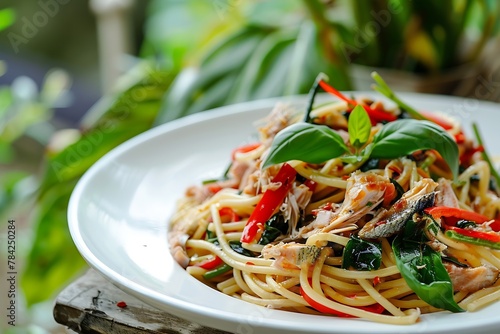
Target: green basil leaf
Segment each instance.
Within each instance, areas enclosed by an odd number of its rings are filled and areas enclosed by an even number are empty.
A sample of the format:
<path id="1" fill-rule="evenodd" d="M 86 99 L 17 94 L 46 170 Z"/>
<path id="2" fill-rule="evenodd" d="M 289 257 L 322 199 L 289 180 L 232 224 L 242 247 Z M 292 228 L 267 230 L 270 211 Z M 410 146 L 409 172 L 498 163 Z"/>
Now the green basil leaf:
<path id="1" fill-rule="evenodd" d="M 269 153 L 263 164 L 263 169 L 272 165 L 292 160 L 298 160 L 309 163 L 317 164 L 322 163 L 330 159 L 338 157 L 348 151 L 348 149 L 340 135 L 333 130 L 326 126 L 321 125 L 317 125 L 301 122 L 287 127 L 279 132 L 275 137 L 271 145 Z"/>
<path id="2" fill-rule="evenodd" d="M 347 269 L 352 268 L 356 270 L 366 271 L 379 269 L 382 258 L 382 247 L 380 243 L 371 242 L 361 239 L 357 236 L 353 235 L 344 248 L 342 264 L 342 268 Z"/>
<path id="3" fill-rule="evenodd" d="M 448 310 L 452 312 L 460 312 L 465 311 L 453 300 L 453 287 L 449 276 L 442 262 L 440 254 L 434 250 L 425 243 L 426 239 L 423 230 L 419 228 L 416 223 L 410 220 L 406 222 L 404 230 L 393 240 L 392 247 L 395 257 L 397 266 L 402 276 L 408 285 L 422 300 L 435 307 Z"/>
<path id="4" fill-rule="evenodd" d="M 359 148 L 363 146 L 368 140 L 370 136 L 371 128 L 371 122 L 369 117 L 363 106 L 357 105 L 350 114 L 348 124 L 348 130 L 350 142 L 355 148 Z"/>
<path id="5" fill-rule="evenodd" d="M 352 155 L 346 155 L 341 157 L 342 162 L 346 163 L 355 164 L 364 164 L 370 157 L 371 152 L 373 148 L 373 143 L 370 143 L 362 150 L 360 154 Z"/>
<path id="6" fill-rule="evenodd" d="M 373 141 L 374 146 L 370 157 L 377 158 L 393 159 L 410 154 L 418 150 L 429 149 L 433 149 L 439 152 L 450 168 L 455 178 L 458 173 L 459 162 L 458 157 L 459 157 L 458 146 L 452 137 L 443 129 L 434 123 L 428 121 L 409 119 L 404 119 L 388 123 L 376 134 Z"/>
<path id="7" fill-rule="evenodd" d="M 274 215 L 266 222 L 264 226 L 264 230 L 260 239 L 258 243 L 262 245 L 266 245 L 275 240 L 279 236 L 287 233 L 288 229 L 288 223 L 282 214 L 279 213 Z"/>

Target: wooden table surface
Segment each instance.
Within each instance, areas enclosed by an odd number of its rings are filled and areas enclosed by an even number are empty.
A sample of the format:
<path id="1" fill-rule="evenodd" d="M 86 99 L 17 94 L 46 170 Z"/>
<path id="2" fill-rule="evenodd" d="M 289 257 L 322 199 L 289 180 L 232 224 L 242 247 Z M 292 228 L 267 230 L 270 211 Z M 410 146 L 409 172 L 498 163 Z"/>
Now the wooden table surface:
<path id="1" fill-rule="evenodd" d="M 57 296 L 53 312 L 54 319 L 59 323 L 78 333 L 87 334 L 128 334 L 175 333 L 190 334 L 194 333 L 205 334 L 222 334 L 227 332 L 217 330 L 184 320 L 148 305 L 120 290 L 94 270 L 90 269 L 81 277 L 72 283 Z M 124 302 L 127 306 L 119 308 L 118 304 L 123 306 L 120 302 Z"/>

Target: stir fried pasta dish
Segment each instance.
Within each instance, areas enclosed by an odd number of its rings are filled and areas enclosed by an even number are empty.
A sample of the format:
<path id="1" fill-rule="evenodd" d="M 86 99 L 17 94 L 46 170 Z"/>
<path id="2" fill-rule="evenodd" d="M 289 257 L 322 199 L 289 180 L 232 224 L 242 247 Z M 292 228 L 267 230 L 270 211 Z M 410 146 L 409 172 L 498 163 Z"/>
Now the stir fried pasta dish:
<path id="1" fill-rule="evenodd" d="M 176 260 L 192 276 L 227 295 L 266 307 L 304 313 L 342 317 L 357 317 L 388 324 L 411 324 L 418 321 L 421 314 L 442 311 L 458 312 L 473 311 L 500 299 L 500 205 L 498 176 L 483 145 L 478 128 L 473 126 L 475 136 L 466 136 L 459 121 L 443 114 L 415 110 L 396 98 L 379 76 L 374 75 L 378 91 L 394 100 L 395 105 L 362 97 L 348 97 L 337 91 L 319 76 L 312 89 L 307 110 L 297 110 L 279 103 L 258 126 L 258 141 L 237 145 L 228 159 L 229 168 L 221 178 L 190 187 L 179 201 L 168 236 L 172 254 Z M 330 103 L 314 104 L 315 95 L 321 89 L 334 95 Z"/>

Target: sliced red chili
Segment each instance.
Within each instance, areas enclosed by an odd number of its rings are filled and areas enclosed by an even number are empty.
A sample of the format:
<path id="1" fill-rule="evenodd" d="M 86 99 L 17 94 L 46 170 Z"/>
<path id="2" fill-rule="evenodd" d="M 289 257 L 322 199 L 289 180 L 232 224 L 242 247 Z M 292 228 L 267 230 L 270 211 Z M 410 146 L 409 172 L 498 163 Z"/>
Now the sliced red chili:
<path id="1" fill-rule="evenodd" d="M 301 287 L 300 292 L 305 301 L 313 308 L 318 311 L 322 313 L 335 315 L 341 317 L 350 318 L 354 318 L 355 316 L 338 311 L 316 301 L 308 295 Z M 360 306 L 356 307 L 356 308 L 370 312 L 380 314 L 384 312 L 384 307 L 377 303 L 372 305 L 364 306 Z"/>
<path id="2" fill-rule="evenodd" d="M 246 153 L 250 152 L 263 145 L 259 142 L 256 143 L 252 143 L 241 146 L 233 150 L 231 156 L 232 160 L 234 161 L 237 153 Z"/>
<path id="3" fill-rule="evenodd" d="M 452 129 L 454 125 L 447 120 L 434 113 L 424 111 L 420 111 L 420 112 L 424 117 L 438 125 L 440 125 L 443 129 L 448 130 Z"/>
<path id="4" fill-rule="evenodd" d="M 322 88 L 322 89 L 346 102 L 353 107 L 360 105 L 365 109 L 369 116 L 373 124 L 384 121 L 391 122 L 389 121 L 394 121 L 398 118 L 394 115 L 381 110 L 373 109 L 368 106 L 360 104 L 354 100 L 347 97 L 333 87 L 329 85 L 324 81 L 320 81 L 319 84 Z"/>
<path id="5" fill-rule="evenodd" d="M 206 260 L 198 264 L 197 265 L 197 266 L 207 270 L 211 270 L 223 264 L 224 262 L 220 257 L 216 256 L 214 258 Z"/>
<path id="6" fill-rule="evenodd" d="M 276 183 L 281 183 L 280 187 L 276 189 L 267 189 L 253 211 L 248 220 L 243 231 L 242 236 L 240 241 L 246 243 L 250 243 L 258 240 L 263 231 L 265 222 L 270 219 L 275 211 L 283 202 L 295 179 L 296 173 L 295 169 L 285 162 L 271 182 Z"/>
<path id="7" fill-rule="evenodd" d="M 241 220 L 240 216 L 231 208 L 229 207 L 224 207 L 219 210 L 219 214 L 223 223 L 226 222 L 236 222 Z"/>
<path id="8" fill-rule="evenodd" d="M 308 179 L 304 182 L 304 186 L 305 184 L 309 189 L 310 191 L 314 192 L 317 186 L 317 182 L 316 182 L 312 180 Z"/>
<path id="9" fill-rule="evenodd" d="M 488 226 L 495 232 L 500 232 L 500 219 L 491 219 L 485 216 L 475 212 L 458 208 L 450 207 L 440 206 L 438 207 L 431 207 L 424 210 L 424 212 L 430 215 L 436 219 L 441 219 L 444 221 L 444 225 L 450 229 L 450 227 L 455 227 L 456 223 L 461 220 L 465 220 L 474 222 L 478 224 L 488 223 Z M 493 233 L 491 232 L 484 232 L 474 231 L 480 233 Z M 468 231 L 473 231 L 475 230 L 461 229 Z"/>
<path id="10" fill-rule="evenodd" d="M 450 226 L 454 226 L 459 220 L 466 220 L 481 224 L 492 221 L 492 219 L 478 213 L 471 211 L 458 208 L 442 206 L 434 207 L 426 208 L 424 212 L 432 216 L 436 219 L 443 218 L 444 216 L 446 225 Z M 489 225 L 492 230 L 497 232 L 500 231 L 500 220 L 495 220 Z"/>
<path id="11" fill-rule="evenodd" d="M 460 228 L 453 226 L 445 226 L 445 229 L 454 231 L 464 236 L 483 240 L 488 241 L 494 243 L 500 243 L 500 235 L 496 232 L 486 232 L 469 229 Z"/>

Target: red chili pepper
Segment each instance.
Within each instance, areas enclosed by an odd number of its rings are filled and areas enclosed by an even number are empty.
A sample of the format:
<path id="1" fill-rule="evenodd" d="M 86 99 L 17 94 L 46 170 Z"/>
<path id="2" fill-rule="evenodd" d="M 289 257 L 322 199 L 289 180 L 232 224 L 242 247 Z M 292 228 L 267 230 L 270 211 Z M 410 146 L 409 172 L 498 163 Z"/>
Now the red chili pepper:
<path id="1" fill-rule="evenodd" d="M 469 162 L 474 154 L 478 152 L 484 152 L 484 147 L 480 145 L 479 146 L 467 149 L 459 158 L 460 159 L 460 163 L 465 164 L 469 163 Z"/>
<path id="2" fill-rule="evenodd" d="M 295 169 L 285 162 L 271 182 L 276 183 L 281 183 L 281 186 L 277 189 L 267 189 L 250 216 L 246 224 L 240 241 L 246 243 L 250 243 L 253 241 L 257 241 L 263 231 L 265 222 L 269 220 L 275 211 L 283 202 L 295 179 L 296 173 Z"/>
<path id="3" fill-rule="evenodd" d="M 465 142 L 466 138 L 465 134 L 462 132 L 461 132 L 456 135 L 455 136 L 455 140 L 457 144 L 461 144 Z"/>
<path id="4" fill-rule="evenodd" d="M 300 287 L 300 292 L 305 301 L 312 307 L 318 311 L 322 313 L 335 315 L 340 317 L 351 318 L 356 317 L 351 315 L 338 311 L 320 303 L 316 301 L 306 294 L 304 290 Z M 370 312 L 379 314 L 383 313 L 385 309 L 382 305 L 377 303 L 372 305 L 366 306 L 360 306 L 356 308 Z"/>
<path id="5" fill-rule="evenodd" d="M 424 212 L 436 218 L 445 218 L 445 223 L 449 226 L 453 226 L 460 220 L 466 220 L 481 224 L 492 221 L 492 219 L 478 213 L 458 208 L 442 206 L 434 207 L 426 208 Z M 489 225 L 492 230 L 497 232 L 500 231 L 500 220 L 495 220 Z"/>
<path id="6" fill-rule="evenodd" d="M 122 301 L 120 301 L 116 303 L 116 306 L 120 308 L 124 308 L 128 306 L 127 305 L 126 302 Z"/>
<path id="7" fill-rule="evenodd" d="M 453 124 L 449 122 L 445 119 L 434 113 L 422 111 L 419 112 L 424 116 L 424 117 L 442 127 L 443 129 L 448 130 L 452 129 L 453 128 Z"/>
<path id="8" fill-rule="evenodd" d="M 500 243 L 500 235 L 496 232 L 486 232 L 469 229 L 454 227 L 456 226 L 445 226 L 445 229 L 454 231 L 464 236 L 483 240 L 488 241 L 494 243 Z"/>
<path id="9" fill-rule="evenodd" d="M 207 270 L 210 270 L 215 268 L 223 264 L 224 263 L 222 259 L 217 256 L 216 255 L 213 259 L 209 259 L 202 262 L 196 265 L 197 266 Z"/>
<path id="10" fill-rule="evenodd" d="M 240 220 L 241 220 L 240 216 L 236 214 L 236 213 L 232 208 L 228 207 L 224 207 L 219 210 L 219 214 L 221 218 L 222 222 L 236 222 Z"/>
<path id="11" fill-rule="evenodd" d="M 210 192 L 214 194 L 220 191 L 221 189 L 222 191 L 222 186 L 218 185 L 220 184 L 214 183 L 210 183 L 212 184 L 208 184 L 207 187 Z"/>
<path id="12" fill-rule="evenodd" d="M 237 153 L 246 153 L 250 152 L 259 147 L 262 145 L 261 143 L 257 142 L 258 143 L 253 143 L 244 145 L 237 148 L 232 151 L 231 157 L 234 162 Z"/>
<path id="13" fill-rule="evenodd" d="M 309 189 L 310 191 L 314 192 L 317 186 L 317 182 L 316 182 L 312 180 L 308 179 L 304 182 L 304 186 L 305 184 Z"/>
<path id="14" fill-rule="evenodd" d="M 499 232 L 500 230 L 500 218 L 496 218 L 493 222 L 489 224 L 489 227 L 494 231 Z"/>
<path id="15" fill-rule="evenodd" d="M 392 114 L 379 110 L 373 109 L 366 105 L 362 105 L 368 114 L 373 124 L 383 121 L 387 121 L 388 122 L 393 121 L 398 118 Z M 336 96 L 354 107 L 361 104 L 347 97 L 334 88 L 323 81 L 319 81 L 319 85 L 327 92 L 331 94 Z"/>

